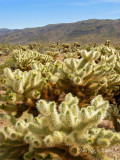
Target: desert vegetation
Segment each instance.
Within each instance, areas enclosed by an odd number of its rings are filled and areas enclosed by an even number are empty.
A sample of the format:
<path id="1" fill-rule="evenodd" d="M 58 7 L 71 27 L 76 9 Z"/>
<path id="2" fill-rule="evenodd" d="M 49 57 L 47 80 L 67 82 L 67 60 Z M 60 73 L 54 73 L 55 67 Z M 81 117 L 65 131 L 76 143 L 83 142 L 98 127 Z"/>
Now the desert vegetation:
<path id="1" fill-rule="evenodd" d="M 102 44 L 81 45 L 79 42 L 71 43 L 52 43 L 47 45 L 43 45 L 38 43 L 32 43 L 28 45 L 15 45 L 4 43 L 0 45 L 0 86 L 0 120 L 1 124 L 0 131 L 0 160 L 79 160 L 120 160 L 120 99 L 120 45 L 111 45 L 109 40 Z"/>

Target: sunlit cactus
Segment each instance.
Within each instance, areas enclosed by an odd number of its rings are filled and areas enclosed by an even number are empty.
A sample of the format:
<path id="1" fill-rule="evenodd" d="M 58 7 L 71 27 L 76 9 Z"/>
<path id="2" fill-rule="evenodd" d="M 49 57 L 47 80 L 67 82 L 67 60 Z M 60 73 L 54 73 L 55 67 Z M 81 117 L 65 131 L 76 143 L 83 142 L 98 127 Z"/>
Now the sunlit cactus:
<path id="1" fill-rule="evenodd" d="M 50 160 L 88 159 L 103 160 L 116 160 L 120 158 L 115 155 L 109 155 L 108 153 L 120 146 L 120 111 L 119 107 L 120 99 L 120 52 L 110 45 L 108 40 L 105 45 L 98 45 L 97 43 L 94 45 L 81 45 L 77 42 L 73 44 L 56 42 L 49 44 L 41 49 L 41 44 L 34 43 L 24 46 L 20 45 L 6 46 L 6 51 L 11 50 L 13 61 L 14 62 L 10 67 L 12 68 L 5 68 L 2 83 L 2 91 L 0 95 L 0 110 L 3 110 L 0 114 L 1 125 L 0 132 L 0 160 Z M 103 124 L 108 123 L 107 127 Z M 4 53 L 1 47 L 0 50 Z M 108 127 L 110 123 L 112 126 Z"/>
<path id="2" fill-rule="evenodd" d="M 3 109 L 9 112 L 20 112 L 25 110 L 29 108 L 30 105 L 28 101 L 31 100 L 31 102 L 36 100 L 40 98 L 41 94 L 41 92 L 42 88 L 41 88 L 44 84 L 45 79 L 43 78 L 42 77 L 41 72 L 37 70 L 32 70 L 28 72 L 23 72 L 18 69 L 13 72 L 12 72 L 10 68 L 5 68 L 4 73 L 6 79 L 5 80 L 4 87 L 6 91 L 6 93 L 0 96 L 0 100 L 4 102 L 5 102 L 2 106 L 1 104 L 1 109 Z M 34 103 L 32 104 L 36 105 Z"/>
<path id="3" fill-rule="evenodd" d="M 58 68 L 58 72 L 53 75 L 54 77 L 54 81 L 59 82 L 57 81 L 61 82 L 61 87 L 65 88 L 64 89 L 64 91 L 68 92 L 70 87 L 73 91 L 73 92 L 77 94 L 77 92 L 82 92 L 82 94 L 86 96 L 87 94 L 95 95 L 99 92 L 99 93 L 106 92 L 104 91 L 111 93 L 111 91 L 118 89 L 119 89 L 120 79 L 120 74 L 118 74 L 115 68 L 117 59 L 116 55 L 107 56 L 109 55 L 104 56 L 100 56 L 100 53 L 96 51 L 96 52 L 90 51 L 92 52 L 83 51 L 80 55 L 84 58 L 77 59 L 73 58 L 69 59 L 69 58 L 64 60 L 63 64 L 62 62 L 62 67 Z M 100 58 L 100 61 L 98 62 L 95 61 L 98 59 Z"/>
<path id="4" fill-rule="evenodd" d="M 27 51 L 18 50 L 14 50 L 13 56 L 14 62 L 15 67 L 20 69 L 24 71 L 25 70 L 30 70 L 31 68 L 31 66 L 30 66 L 32 62 L 36 61 L 36 62 L 38 61 L 44 64 L 45 64 L 45 63 L 50 61 L 50 62 L 54 61 L 54 58 L 51 56 L 46 54 L 42 54 L 36 51 L 27 50 Z"/>
<path id="5" fill-rule="evenodd" d="M 13 156 L 16 156 L 16 159 L 23 156 L 25 160 L 34 158 L 37 154 L 41 156 L 41 151 L 49 149 L 51 153 L 53 148 L 67 150 L 73 156 L 82 156 L 87 154 L 79 151 L 82 149 L 85 149 L 86 144 L 91 149 L 96 151 L 96 154 L 88 153 L 96 157 L 97 153 L 97 148 L 99 148 L 99 151 L 102 152 L 102 147 L 107 149 L 115 145 L 120 143 L 120 137 L 119 133 L 115 133 L 111 131 L 103 129 L 97 128 L 97 126 L 105 117 L 109 106 L 108 102 L 103 100 L 102 96 L 99 95 L 92 100 L 90 106 L 80 110 L 78 105 L 78 101 L 79 101 L 77 97 L 73 97 L 71 93 L 66 95 L 65 100 L 59 105 L 58 110 L 55 102 L 48 102 L 44 100 L 39 100 L 37 103 L 37 108 L 40 114 L 35 118 L 31 115 L 28 116 L 27 120 L 17 120 L 13 127 L 5 127 L 0 129 L 0 138 L 1 136 L 0 149 L 2 151 L 0 155 L 0 159 L 7 159 L 9 156 L 9 159 L 13 159 Z M 3 151 L 3 145 L 6 146 Z M 9 149 L 12 152 L 8 152 Z M 60 157 L 55 156 L 59 159 Z M 15 145 L 19 144 L 19 146 Z M 16 153 L 20 152 L 20 154 Z M 8 143 L 8 148 L 7 146 Z"/>

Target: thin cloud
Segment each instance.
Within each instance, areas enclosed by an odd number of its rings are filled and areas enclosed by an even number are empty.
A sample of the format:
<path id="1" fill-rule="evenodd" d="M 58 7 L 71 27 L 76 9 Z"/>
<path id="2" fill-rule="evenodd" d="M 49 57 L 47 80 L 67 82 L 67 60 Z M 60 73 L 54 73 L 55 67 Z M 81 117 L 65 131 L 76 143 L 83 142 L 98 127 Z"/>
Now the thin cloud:
<path id="1" fill-rule="evenodd" d="M 90 3 L 120 3 L 120 0 L 94 0 Z"/>
<path id="2" fill-rule="evenodd" d="M 101 2 L 110 3 L 120 3 L 120 0 L 101 0 Z"/>
<path id="3" fill-rule="evenodd" d="M 60 5 L 76 6 L 85 6 L 97 4 L 104 3 L 120 3 L 120 0 L 91 0 L 93 1 L 85 2 L 80 2 L 66 3 Z"/>

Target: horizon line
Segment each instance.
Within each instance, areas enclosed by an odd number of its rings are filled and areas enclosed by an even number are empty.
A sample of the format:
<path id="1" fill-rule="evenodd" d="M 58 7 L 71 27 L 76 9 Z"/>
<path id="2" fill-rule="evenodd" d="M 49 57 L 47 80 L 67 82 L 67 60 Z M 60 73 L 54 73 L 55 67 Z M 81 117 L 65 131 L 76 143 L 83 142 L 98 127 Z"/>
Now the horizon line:
<path id="1" fill-rule="evenodd" d="M 0 30 L 4 29 L 3 30 L 5 29 L 10 30 L 21 30 L 26 29 L 39 28 L 45 27 L 49 25 L 53 25 L 66 24 L 76 23 L 79 22 L 93 20 L 120 20 L 120 18 L 114 19 L 108 19 L 110 18 L 106 19 L 108 18 L 103 19 L 105 18 L 101 19 L 94 18 L 90 19 L 86 19 L 78 21 L 70 22 L 64 22 L 56 23 L 48 24 L 41 26 L 30 27 L 20 28 L 5 28 L 7 27 L 3 28 L 0 28 Z"/>

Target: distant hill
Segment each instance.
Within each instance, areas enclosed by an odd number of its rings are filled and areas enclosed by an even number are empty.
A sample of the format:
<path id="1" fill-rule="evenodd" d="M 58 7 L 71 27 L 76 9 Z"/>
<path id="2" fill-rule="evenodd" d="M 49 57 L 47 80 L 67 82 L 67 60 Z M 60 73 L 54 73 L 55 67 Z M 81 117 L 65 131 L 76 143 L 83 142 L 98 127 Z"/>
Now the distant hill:
<path id="1" fill-rule="evenodd" d="M 90 20 L 81 21 L 74 23 L 66 23 L 56 24 L 52 24 L 42 27 L 33 28 L 19 29 L 12 30 L 6 29 L 0 29 L 0 42 L 5 41 L 9 42 L 10 43 L 25 44 L 33 42 L 38 41 L 45 43 L 52 42 L 75 42 L 77 41 L 83 43 L 95 43 L 93 42 L 101 43 L 109 39 L 113 42 L 116 43 L 120 42 L 120 19 L 116 20 L 107 20 L 109 19 L 103 20 L 92 19 Z"/>

